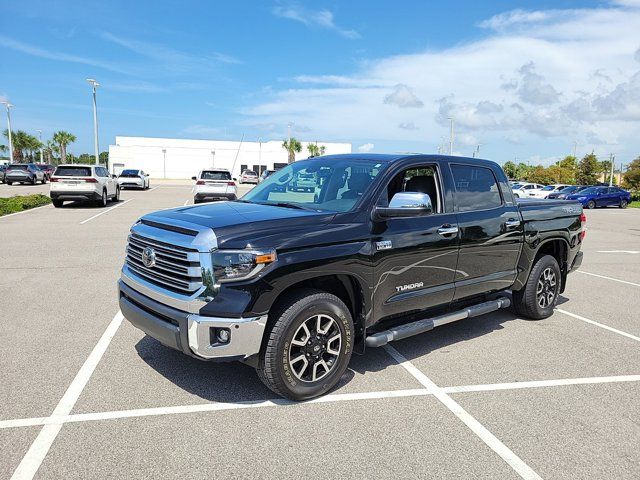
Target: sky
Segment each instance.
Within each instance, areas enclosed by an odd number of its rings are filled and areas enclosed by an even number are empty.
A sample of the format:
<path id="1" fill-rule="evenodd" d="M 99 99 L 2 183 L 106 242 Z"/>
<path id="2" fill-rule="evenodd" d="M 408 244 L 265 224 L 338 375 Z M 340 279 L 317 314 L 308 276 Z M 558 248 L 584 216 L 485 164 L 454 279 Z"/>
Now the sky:
<path id="1" fill-rule="evenodd" d="M 586 1 L 384 1 L 378 0 L 320 1 L 118 1 L 0 0 L 0 98 L 13 102 L 12 127 L 33 133 L 40 128 L 46 140 L 57 130 L 71 131 L 78 139 L 69 149 L 76 154 L 93 151 L 93 126 L 91 90 L 85 78 L 96 78 L 101 84 L 98 90 L 99 144 L 104 151 L 117 135 L 227 140 L 280 140 L 286 137 L 289 122 L 294 136 L 304 141 L 351 142 L 355 152 L 449 152 L 449 117 L 454 121 L 454 154 L 470 156 L 478 148 L 482 157 L 502 162 L 512 160 L 548 165 L 575 150 L 579 157 L 593 150 L 602 158 L 615 153 L 617 162 L 627 163 L 640 154 L 640 0 Z"/>

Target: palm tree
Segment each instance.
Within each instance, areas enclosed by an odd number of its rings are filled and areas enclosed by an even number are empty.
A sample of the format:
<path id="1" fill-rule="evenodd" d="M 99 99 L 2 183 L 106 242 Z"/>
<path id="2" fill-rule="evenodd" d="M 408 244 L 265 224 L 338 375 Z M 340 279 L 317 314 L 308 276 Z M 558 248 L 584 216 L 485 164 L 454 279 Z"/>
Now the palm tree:
<path id="1" fill-rule="evenodd" d="M 308 152 L 310 157 L 315 157 L 319 156 L 324 155 L 326 148 L 325 146 L 318 146 L 316 142 L 315 144 L 308 144 L 307 147 Z"/>
<path id="2" fill-rule="evenodd" d="M 32 136 L 21 130 L 19 130 L 12 133 L 13 158 L 9 160 L 12 162 L 21 162 L 24 158 L 24 151 L 29 149 L 30 145 L 32 145 L 32 141 L 35 137 Z M 6 128 L 3 133 L 8 140 L 8 131 Z"/>
<path id="3" fill-rule="evenodd" d="M 288 153 L 288 163 L 292 163 L 295 162 L 295 153 L 301 152 L 302 148 L 302 144 L 296 139 L 292 137 L 290 139 L 283 142 L 282 146 Z"/>
<path id="4" fill-rule="evenodd" d="M 47 160 L 48 165 L 53 163 L 53 161 L 54 153 L 58 153 L 59 151 L 58 146 L 51 140 L 49 140 L 44 147 L 44 154 Z"/>
<path id="5" fill-rule="evenodd" d="M 66 149 L 67 145 L 76 141 L 76 136 L 68 132 L 64 131 L 58 131 L 53 134 L 53 141 L 59 145 L 60 152 L 61 158 L 61 163 L 66 163 L 66 158 L 67 154 Z"/>

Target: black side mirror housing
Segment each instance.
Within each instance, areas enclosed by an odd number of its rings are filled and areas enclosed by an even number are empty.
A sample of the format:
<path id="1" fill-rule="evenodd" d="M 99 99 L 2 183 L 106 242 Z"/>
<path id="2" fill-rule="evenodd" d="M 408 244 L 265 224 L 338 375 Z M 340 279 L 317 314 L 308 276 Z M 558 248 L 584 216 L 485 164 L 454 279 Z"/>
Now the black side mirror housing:
<path id="1" fill-rule="evenodd" d="M 195 181 L 196 179 L 197 181 L 197 177 L 195 176 L 191 177 L 191 179 Z"/>

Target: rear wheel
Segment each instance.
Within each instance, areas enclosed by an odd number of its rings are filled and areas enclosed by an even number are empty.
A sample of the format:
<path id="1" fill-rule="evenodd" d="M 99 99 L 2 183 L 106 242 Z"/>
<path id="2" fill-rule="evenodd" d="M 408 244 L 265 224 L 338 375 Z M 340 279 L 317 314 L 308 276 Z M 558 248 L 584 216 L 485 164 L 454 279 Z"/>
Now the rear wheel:
<path id="1" fill-rule="evenodd" d="M 31 180 L 31 184 L 34 185 L 36 185 L 37 181 L 37 177 L 34 175 Z"/>
<path id="2" fill-rule="evenodd" d="M 257 373 L 268 388 L 281 396 L 298 401 L 317 397 L 327 392 L 337 384 L 349 363 L 353 349 L 354 327 L 350 312 L 342 301 L 334 295 L 316 290 L 301 290 L 289 296 L 273 314 L 258 361 Z"/>
<path id="3" fill-rule="evenodd" d="M 13 182 L 9 181 L 6 181 L 7 186 L 8 185 L 12 185 Z"/>
<path id="4" fill-rule="evenodd" d="M 534 265 L 531 271 L 525 287 L 518 291 L 513 292 L 513 304 L 515 311 L 519 314 L 531 319 L 543 319 L 551 316 L 556 305 L 561 286 L 561 274 L 559 266 L 555 258 L 549 255 L 546 255 L 539 258 Z"/>
<path id="5" fill-rule="evenodd" d="M 42 183 L 43 185 L 47 183 L 47 177 L 45 176 L 43 176 Z"/>
<path id="6" fill-rule="evenodd" d="M 120 188 L 118 187 L 116 187 L 116 192 L 113 198 L 114 203 L 115 202 L 119 202 L 120 200 Z"/>
<path id="7" fill-rule="evenodd" d="M 102 207 L 106 207 L 108 200 L 107 193 L 106 189 L 104 190 L 103 191 L 100 200 L 98 200 L 98 206 Z"/>
<path id="8" fill-rule="evenodd" d="M 52 203 L 55 208 L 61 208 L 63 205 L 63 201 L 59 200 L 52 200 Z"/>
<path id="9" fill-rule="evenodd" d="M 590 201 L 586 203 L 588 204 L 585 206 L 589 209 L 594 209 L 596 206 L 596 204 L 594 200 L 590 200 Z"/>
<path id="10" fill-rule="evenodd" d="M 623 209 L 627 208 L 628 202 L 624 199 L 623 199 L 620 201 L 619 208 Z"/>

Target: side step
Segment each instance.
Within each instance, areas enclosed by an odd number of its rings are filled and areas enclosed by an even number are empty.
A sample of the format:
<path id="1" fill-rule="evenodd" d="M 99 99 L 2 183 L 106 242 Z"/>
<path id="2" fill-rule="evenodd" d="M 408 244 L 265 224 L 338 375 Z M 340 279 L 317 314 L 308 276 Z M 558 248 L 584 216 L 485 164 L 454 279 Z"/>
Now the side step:
<path id="1" fill-rule="evenodd" d="M 464 319 L 478 316 L 505 308 L 509 307 L 511 303 L 509 298 L 505 297 L 500 298 L 468 307 L 462 310 L 431 318 L 424 319 L 398 326 L 388 330 L 376 333 L 366 337 L 366 346 L 371 347 L 380 347 L 392 341 L 399 340 L 432 330 L 434 328 L 442 325 Z"/>

